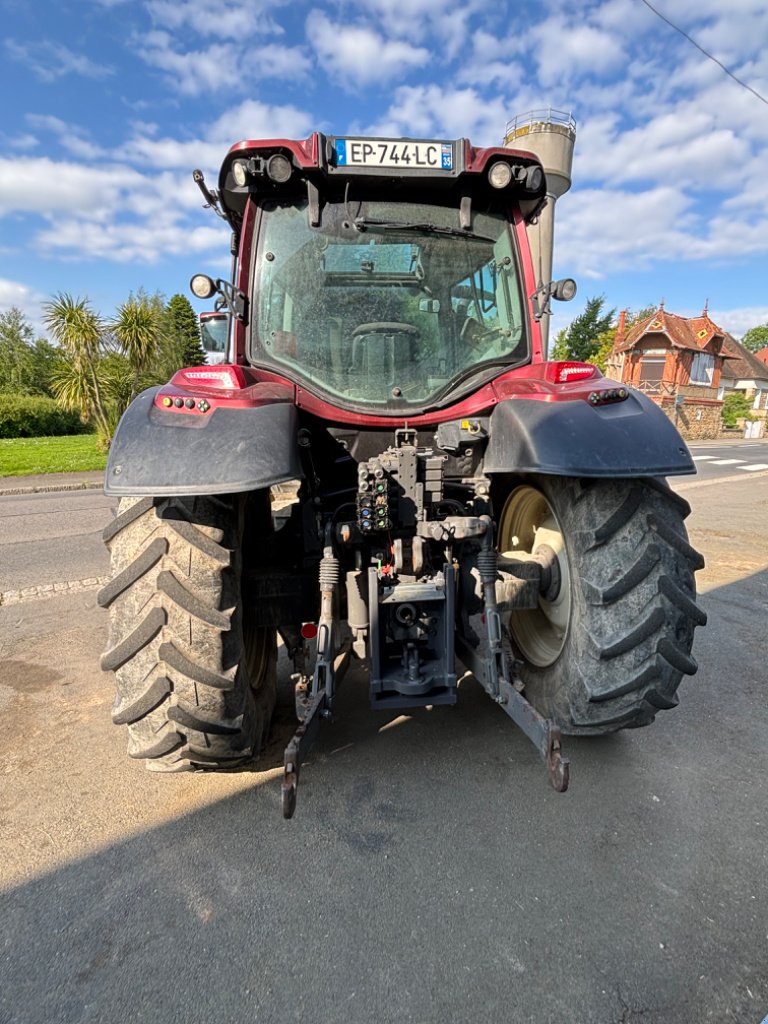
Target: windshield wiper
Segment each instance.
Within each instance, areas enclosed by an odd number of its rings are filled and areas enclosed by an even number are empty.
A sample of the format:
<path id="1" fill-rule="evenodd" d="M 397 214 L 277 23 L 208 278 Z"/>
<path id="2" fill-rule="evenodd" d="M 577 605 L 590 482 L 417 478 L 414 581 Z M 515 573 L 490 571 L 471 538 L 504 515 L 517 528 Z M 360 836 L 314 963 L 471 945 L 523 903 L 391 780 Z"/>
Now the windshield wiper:
<path id="1" fill-rule="evenodd" d="M 369 229 L 387 231 L 419 232 L 480 240 L 496 243 L 497 239 L 487 235 L 461 229 L 427 223 L 407 223 L 358 217 L 354 219 L 353 224 L 358 231 L 363 232 Z"/>

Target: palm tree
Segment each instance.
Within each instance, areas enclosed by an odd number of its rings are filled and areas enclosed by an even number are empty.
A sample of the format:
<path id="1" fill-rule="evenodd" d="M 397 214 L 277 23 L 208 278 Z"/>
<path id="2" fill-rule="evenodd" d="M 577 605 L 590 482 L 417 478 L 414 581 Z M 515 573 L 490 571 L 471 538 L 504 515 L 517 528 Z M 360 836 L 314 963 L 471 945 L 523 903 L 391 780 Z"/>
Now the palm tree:
<path id="1" fill-rule="evenodd" d="M 141 378 L 149 369 L 157 350 L 161 325 L 160 316 L 156 306 L 145 295 L 141 294 L 137 297 L 131 297 L 118 308 L 116 317 L 110 327 L 120 347 L 127 357 L 133 372 L 133 379 L 130 397 L 131 402 L 139 392 Z"/>
<path id="2" fill-rule="evenodd" d="M 78 411 L 83 422 L 93 420 L 103 443 L 108 444 L 111 436 L 109 412 L 102 391 L 102 383 L 99 378 L 98 369 L 106 324 L 86 299 L 74 298 L 67 293 L 57 293 L 52 301 L 44 304 L 43 320 L 49 332 L 60 347 L 63 357 L 52 374 L 51 389 L 64 408 Z"/>

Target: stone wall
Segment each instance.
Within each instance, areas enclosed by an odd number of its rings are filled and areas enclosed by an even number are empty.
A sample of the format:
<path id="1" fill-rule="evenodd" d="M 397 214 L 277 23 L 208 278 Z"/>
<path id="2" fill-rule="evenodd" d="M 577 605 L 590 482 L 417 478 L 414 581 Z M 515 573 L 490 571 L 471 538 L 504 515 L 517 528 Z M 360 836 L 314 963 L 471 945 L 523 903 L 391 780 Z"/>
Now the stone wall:
<path id="1" fill-rule="evenodd" d="M 683 406 L 677 409 L 673 398 L 665 398 L 657 402 L 662 410 L 673 423 L 685 440 L 699 440 L 716 439 L 721 436 L 722 424 L 721 418 L 722 402 L 709 400 L 699 401 L 686 397 Z"/>

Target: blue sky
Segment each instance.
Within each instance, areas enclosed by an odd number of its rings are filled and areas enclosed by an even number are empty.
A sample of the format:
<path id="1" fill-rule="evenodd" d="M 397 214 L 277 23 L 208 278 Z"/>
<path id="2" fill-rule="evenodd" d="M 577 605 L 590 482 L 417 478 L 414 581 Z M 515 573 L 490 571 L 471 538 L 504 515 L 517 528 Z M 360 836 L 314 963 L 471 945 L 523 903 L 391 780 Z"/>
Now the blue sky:
<path id="1" fill-rule="evenodd" d="M 192 272 L 228 273 L 228 231 L 202 204 L 190 172 L 199 165 L 212 185 L 227 148 L 244 137 L 305 137 L 312 131 L 471 139 L 476 145 L 500 144 L 507 120 L 533 108 L 549 107 L 572 112 L 578 124 L 572 190 L 557 203 L 554 275 L 576 277 L 580 295 L 569 305 L 557 305 L 552 330 L 565 325 L 591 295 L 605 294 L 609 306 L 638 308 L 664 300 L 672 312 L 697 316 L 707 298 L 713 319 L 737 335 L 768 317 L 768 106 L 741 87 L 639 1 L 503 3 L 498 0 L 356 0 L 311 4 L 290 0 L 0 0 L 3 29 L 0 75 L 4 100 L 0 126 L 0 310 L 17 304 L 37 323 L 41 304 L 59 290 L 87 297 L 106 316 L 134 289 L 185 293 Z M 768 96 L 768 10 L 764 0 L 655 0 L 654 5 L 763 96 Z"/>

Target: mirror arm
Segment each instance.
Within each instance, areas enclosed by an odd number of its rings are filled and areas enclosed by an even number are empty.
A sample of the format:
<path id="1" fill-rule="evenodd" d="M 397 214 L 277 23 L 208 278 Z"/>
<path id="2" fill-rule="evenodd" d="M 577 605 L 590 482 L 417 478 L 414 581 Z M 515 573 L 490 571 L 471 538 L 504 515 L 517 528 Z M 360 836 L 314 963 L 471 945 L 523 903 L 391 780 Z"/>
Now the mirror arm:
<path id="1" fill-rule="evenodd" d="M 198 186 L 206 202 L 205 208 L 210 208 L 222 219 L 227 220 L 226 215 L 220 210 L 218 193 L 209 190 L 205 182 L 203 172 L 199 169 L 193 170 L 193 180 Z"/>
<path id="2" fill-rule="evenodd" d="M 533 306 L 534 318 L 539 323 L 543 316 L 550 313 L 552 292 L 553 284 L 547 286 L 540 284 L 536 290 L 531 294 L 530 298 Z"/>
<path id="3" fill-rule="evenodd" d="M 215 307 L 217 311 L 225 309 L 239 321 L 247 324 L 248 302 L 246 294 L 239 289 L 223 279 L 216 279 L 216 285 L 221 297 L 216 301 Z"/>

